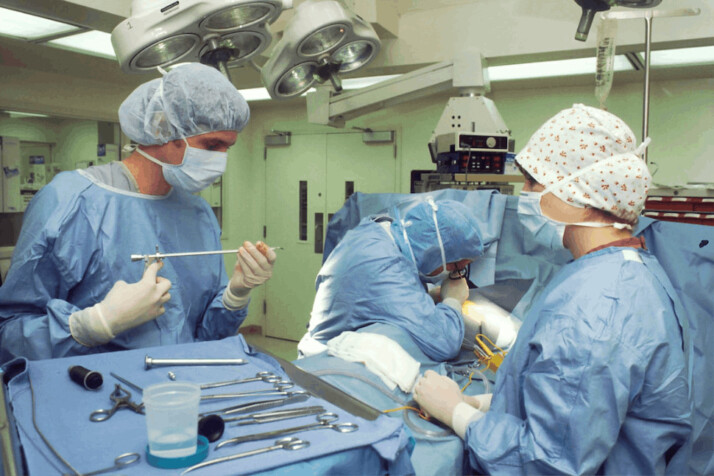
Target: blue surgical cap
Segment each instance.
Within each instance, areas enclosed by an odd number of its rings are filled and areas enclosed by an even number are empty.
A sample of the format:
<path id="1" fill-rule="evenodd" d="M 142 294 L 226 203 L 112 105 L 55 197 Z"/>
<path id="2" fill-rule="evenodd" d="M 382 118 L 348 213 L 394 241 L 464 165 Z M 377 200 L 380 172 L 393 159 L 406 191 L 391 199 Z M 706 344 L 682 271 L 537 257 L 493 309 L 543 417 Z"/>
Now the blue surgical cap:
<path id="1" fill-rule="evenodd" d="M 427 275 L 443 265 L 441 252 L 433 215 L 432 205 L 427 202 L 421 202 L 404 212 L 404 206 L 395 208 L 394 216 L 398 219 L 392 224 L 395 239 L 406 256 L 411 258 L 411 254 L 404 240 L 402 229 L 406 230 L 418 271 L 423 274 Z M 474 259 L 479 256 L 483 255 L 483 243 L 476 219 L 466 206 L 459 202 L 451 200 L 443 200 L 435 203 L 437 208 L 436 215 L 447 263 L 451 263 L 466 259 Z"/>
<path id="2" fill-rule="evenodd" d="M 119 109 L 120 124 L 124 133 L 135 142 L 141 145 L 161 145 L 173 140 L 221 130 L 241 131 L 248 121 L 250 116 L 249 106 L 241 94 L 225 76 L 212 67 L 197 63 L 192 63 L 174 68 L 162 77 L 143 84 L 134 90 L 121 105 Z"/>

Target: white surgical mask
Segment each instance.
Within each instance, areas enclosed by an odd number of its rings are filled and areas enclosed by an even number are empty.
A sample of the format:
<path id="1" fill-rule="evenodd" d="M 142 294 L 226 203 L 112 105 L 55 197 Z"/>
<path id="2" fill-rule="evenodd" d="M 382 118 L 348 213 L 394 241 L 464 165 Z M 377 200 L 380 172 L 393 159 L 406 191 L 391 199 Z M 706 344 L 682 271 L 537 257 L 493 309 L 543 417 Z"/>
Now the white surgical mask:
<path id="1" fill-rule="evenodd" d="M 143 156 L 162 167 L 162 172 L 165 179 L 171 186 L 192 193 L 200 192 L 209 186 L 225 172 L 227 160 L 227 152 L 205 150 L 190 146 L 185 138 L 186 146 L 181 164 L 175 165 L 162 162 L 138 148 L 136 150 Z"/>
<path id="2" fill-rule="evenodd" d="M 555 251 L 564 249 L 563 239 L 566 225 L 569 225 L 596 228 L 607 227 L 611 226 L 617 229 L 632 229 L 631 225 L 620 223 L 588 222 L 580 222 L 568 223 L 555 220 L 543 214 L 541 206 L 541 199 L 545 194 L 550 193 L 548 188 L 541 192 L 521 192 L 519 197 L 518 210 L 518 216 L 521 223 L 527 229 L 534 235 L 536 242 Z"/>

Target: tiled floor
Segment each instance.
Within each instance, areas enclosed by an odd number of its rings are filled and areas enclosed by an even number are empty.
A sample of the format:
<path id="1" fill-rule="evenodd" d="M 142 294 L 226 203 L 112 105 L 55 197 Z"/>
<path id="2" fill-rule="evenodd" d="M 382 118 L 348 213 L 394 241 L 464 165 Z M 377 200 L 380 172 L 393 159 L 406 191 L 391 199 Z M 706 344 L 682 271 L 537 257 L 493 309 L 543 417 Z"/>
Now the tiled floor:
<path id="1" fill-rule="evenodd" d="M 294 361 L 297 357 L 297 342 L 269 337 L 265 337 L 259 334 L 248 334 L 243 336 L 249 344 L 254 344 L 288 361 Z"/>

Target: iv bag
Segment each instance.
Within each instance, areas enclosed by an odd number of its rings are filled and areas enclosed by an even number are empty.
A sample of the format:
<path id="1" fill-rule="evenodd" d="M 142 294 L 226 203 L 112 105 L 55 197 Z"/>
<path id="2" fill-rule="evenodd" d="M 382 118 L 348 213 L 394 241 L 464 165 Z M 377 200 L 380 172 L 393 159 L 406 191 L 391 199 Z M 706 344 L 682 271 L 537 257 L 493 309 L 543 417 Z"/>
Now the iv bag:
<path id="1" fill-rule="evenodd" d="M 596 68 L 595 96 L 599 103 L 601 109 L 605 109 L 605 102 L 609 94 L 612 85 L 614 70 L 615 46 L 615 41 L 617 34 L 617 20 L 613 19 L 602 18 L 598 30 Z"/>

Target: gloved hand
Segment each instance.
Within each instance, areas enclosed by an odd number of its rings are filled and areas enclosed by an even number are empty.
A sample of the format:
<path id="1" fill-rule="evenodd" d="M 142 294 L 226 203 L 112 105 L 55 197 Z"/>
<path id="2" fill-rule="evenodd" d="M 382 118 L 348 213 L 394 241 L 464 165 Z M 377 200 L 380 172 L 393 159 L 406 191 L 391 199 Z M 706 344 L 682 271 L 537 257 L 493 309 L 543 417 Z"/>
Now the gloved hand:
<path id="1" fill-rule="evenodd" d="M 456 382 L 431 370 L 427 370 L 424 374 L 417 382 L 413 394 L 415 400 L 428 415 L 433 417 L 451 427 L 452 425 L 452 415 L 455 407 L 464 400 L 461 390 Z"/>
<path id="2" fill-rule="evenodd" d="M 464 301 L 468 298 L 469 292 L 468 285 L 465 278 L 458 279 L 446 279 L 442 282 L 441 289 L 441 294 L 444 304 L 450 305 L 452 307 L 461 312 Z"/>
<path id="3" fill-rule="evenodd" d="M 156 318 L 165 312 L 164 305 L 170 298 L 169 290 L 172 284 L 167 278 L 157 277 L 157 273 L 164 263 L 159 262 L 153 262 L 145 270 L 141 280 L 132 284 L 127 284 L 124 280 L 117 281 L 107 294 L 103 301 L 89 308 L 71 315 L 69 320 L 70 330 L 74 338 L 80 343 L 87 346 L 101 345 L 109 341 L 120 333 L 145 323 Z"/>
<path id="4" fill-rule="evenodd" d="M 463 397 L 465 402 L 471 406 L 483 412 L 487 412 L 490 408 L 493 393 L 487 393 L 485 394 L 472 395 L 470 396 L 466 395 Z"/>
<path id="5" fill-rule="evenodd" d="M 229 283 L 229 288 L 232 293 L 237 296 L 244 296 L 252 289 L 266 282 L 272 275 L 272 271 L 276 256 L 275 252 L 262 242 L 257 242 L 255 246 L 246 240 L 238 251 L 234 271 Z"/>

